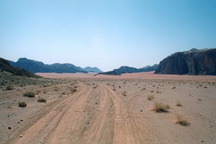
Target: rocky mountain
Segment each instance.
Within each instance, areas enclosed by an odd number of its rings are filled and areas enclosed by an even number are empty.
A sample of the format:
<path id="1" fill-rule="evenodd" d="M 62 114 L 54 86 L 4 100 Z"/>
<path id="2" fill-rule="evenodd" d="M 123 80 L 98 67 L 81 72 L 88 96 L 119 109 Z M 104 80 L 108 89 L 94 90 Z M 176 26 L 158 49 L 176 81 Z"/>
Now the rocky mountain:
<path id="1" fill-rule="evenodd" d="M 112 71 L 100 73 L 100 74 L 113 75 L 120 75 L 126 73 L 136 73 L 143 72 L 154 71 L 156 70 L 158 65 L 156 64 L 152 66 L 147 66 L 139 69 L 131 67 L 125 66 L 120 67 L 119 69 L 115 69 Z"/>
<path id="2" fill-rule="evenodd" d="M 78 67 L 72 64 L 64 63 L 66 64 L 61 64 L 57 63 L 48 65 L 49 64 L 44 64 L 43 62 L 32 60 L 25 58 L 21 58 L 16 62 L 9 61 L 10 64 L 16 67 L 25 69 L 26 70 L 33 73 L 40 72 L 47 72 L 64 73 L 75 73 L 77 72 L 86 73 L 88 72 L 84 70 L 80 67 Z"/>
<path id="3" fill-rule="evenodd" d="M 32 77 L 40 77 L 38 76 L 37 76 L 32 73 L 20 68 L 15 67 L 10 65 L 8 61 L 2 58 L 0 58 L 0 72 L 6 71 L 7 72 L 11 73 L 15 75 L 21 76 Z"/>
<path id="4" fill-rule="evenodd" d="M 82 70 L 84 70 L 88 72 L 101 73 L 102 72 L 99 68 L 95 67 L 87 67 Z"/>
<path id="5" fill-rule="evenodd" d="M 189 51 L 182 52 L 178 52 L 171 55 L 161 61 L 156 71 L 154 72 L 157 74 L 180 74 L 199 75 L 216 75 L 216 48 L 210 49 L 205 49 L 199 50 L 194 48 Z"/>
<path id="6" fill-rule="evenodd" d="M 33 73 L 40 72 L 47 72 L 64 73 L 74 73 L 79 72 L 84 73 L 93 72 L 97 73 L 102 72 L 101 70 L 96 67 L 87 67 L 83 69 L 83 68 L 76 66 L 72 64 L 67 63 L 63 64 L 58 63 L 47 65 L 49 64 L 44 64 L 43 62 L 32 60 L 25 58 L 21 58 L 16 62 L 10 61 L 8 60 L 11 65 L 20 68 L 22 68 L 28 71 Z"/>

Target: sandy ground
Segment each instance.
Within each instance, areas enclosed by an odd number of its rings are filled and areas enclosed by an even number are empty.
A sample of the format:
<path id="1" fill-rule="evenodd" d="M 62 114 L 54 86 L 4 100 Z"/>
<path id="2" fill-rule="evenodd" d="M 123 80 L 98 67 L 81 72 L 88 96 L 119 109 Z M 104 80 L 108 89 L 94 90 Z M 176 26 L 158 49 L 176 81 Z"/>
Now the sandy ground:
<path id="1" fill-rule="evenodd" d="M 168 75 L 158 74 L 154 74 L 154 71 L 150 72 L 134 73 L 128 74 L 130 73 L 128 73 L 120 75 L 98 75 L 94 73 L 87 73 L 89 74 L 82 73 L 65 73 L 61 74 L 57 73 L 36 73 L 36 74 L 46 78 L 55 78 L 64 79 L 77 79 L 75 78 L 82 79 L 168 79 L 173 80 L 171 79 L 178 80 L 212 80 L 216 80 L 216 76 L 201 76 L 181 75 Z"/>
<path id="2" fill-rule="evenodd" d="M 39 74 L 49 78 L 58 78 L 60 82 L 43 87 L 39 86 L 30 86 L 8 91 L 0 90 L 0 118 L 1 122 L 0 133 L 0 143 L 5 144 L 38 144 L 40 143 L 51 144 L 130 144 L 192 144 L 206 143 L 211 144 L 216 144 L 216 77 L 210 76 L 185 76 L 163 75 L 154 75 L 151 73 L 141 73 L 137 74 L 126 74 L 122 76 L 105 76 L 101 75 L 97 76 L 85 74 Z M 170 107 L 166 113 L 158 113 L 153 110 L 156 102 L 165 104 Z M 30 90 L 36 93 L 40 91 L 35 98 L 27 98 L 22 96 L 23 92 Z M 177 124 L 177 115 L 181 116 L 189 123 L 188 127 Z M 17 106 L 17 101 L 25 101 L 28 105 L 24 109 Z M 37 97 L 42 97 L 47 99 L 47 103 L 37 103 Z M 71 89 L 76 89 L 76 92 L 72 92 Z M 181 107 L 176 105 L 181 103 Z"/>

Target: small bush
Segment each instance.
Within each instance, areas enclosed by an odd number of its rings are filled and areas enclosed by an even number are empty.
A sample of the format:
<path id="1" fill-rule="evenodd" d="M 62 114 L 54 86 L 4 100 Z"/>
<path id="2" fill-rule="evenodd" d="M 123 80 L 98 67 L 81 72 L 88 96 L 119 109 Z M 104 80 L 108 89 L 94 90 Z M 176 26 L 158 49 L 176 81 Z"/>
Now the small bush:
<path id="1" fill-rule="evenodd" d="M 153 111 L 158 112 L 156 113 L 161 113 L 166 112 L 164 113 L 168 112 L 168 109 L 170 109 L 170 106 L 166 104 L 160 103 L 155 102 Z"/>
<path id="2" fill-rule="evenodd" d="M 56 87 L 55 86 L 54 91 L 58 91 L 59 89 L 60 88 Z"/>
<path id="3" fill-rule="evenodd" d="M 179 100 L 176 104 L 176 106 L 182 107 L 181 101 L 180 103 Z"/>
<path id="4" fill-rule="evenodd" d="M 26 107 L 28 105 L 24 102 L 19 102 L 18 105 L 20 107 Z"/>
<path id="5" fill-rule="evenodd" d="M 127 96 L 126 91 L 123 91 L 122 95 L 125 96 Z"/>
<path id="6" fill-rule="evenodd" d="M 153 97 L 155 96 L 151 95 L 146 98 L 149 100 L 153 100 L 155 98 Z"/>
<path id="7" fill-rule="evenodd" d="M 23 94 L 23 96 L 33 98 L 31 97 L 35 97 L 35 96 L 34 92 L 27 92 Z"/>
<path id="8" fill-rule="evenodd" d="M 77 92 L 77 89 L 73 88 L 71 90 L 72 94 L 73 93 Z"/>
<path id="9" fill-rule="evenodd" d="M 7 85 L 6 90 L 13 90 L 13 87 L 12 86 L 8 86 Z"/>
<path id="10" fill-rule="evenodd" d="M 177 115 L 177 119 L 176 123 L 181 125 L 184 126 L 189 126 L 190 124 L 187 120 L 183 119 L 184 118 L 180 115 Z"/>
<path id="11" fill-rule="evenodd" d="M 38 98 L 37 102 L 42 102 L 46 103 L 46 99 L 44 98 Z"/>

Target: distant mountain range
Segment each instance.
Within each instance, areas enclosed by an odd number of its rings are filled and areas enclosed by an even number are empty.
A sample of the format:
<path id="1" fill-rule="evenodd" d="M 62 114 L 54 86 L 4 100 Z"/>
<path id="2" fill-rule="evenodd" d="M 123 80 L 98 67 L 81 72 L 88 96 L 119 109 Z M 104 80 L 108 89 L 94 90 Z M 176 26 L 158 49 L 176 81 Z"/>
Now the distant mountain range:
<path id="1" fill-rule="evenodd" d="M 110 75 L 120 75 L 126 73 L 137 73 L 142 72 L 155 71 L 156 74 L 178 74 L 183 75 L 181 74 L 198 75 L 216 75 L 216 48 L 210 49 L 205 49 L 199 50 L 194 48 L 190 50 L 182 52 L 178 52 L 171 55 L 162 60 L 159 64 L 160 65 L 156 64 L 152 66 L 148 66 L 141 68 L 136 68 L 125 66 L 123 66 L 117 69 L 112 70 L 114 71 L 103 72 L 99 69 L 96 67 L 90 67 L 82 68 L 69 63 L 61 64 L 57 63 L 53 64 L 44 64 L 43 62 L 32 60 L 25 58 L 20 58 L 17 62 L 9 61 L 8 60 L 9 63 L 8 63 L 3 59 L 1 59 L 1 62 L 0 67 L 1 65 L 0 71 L 10 71 L 13 73 L 29 76 L 32 75 L 31 73 L 38 73 L 36 72 L 49 73 L 53 72 L 58 73 L 75 73 L 79 72 L 84 73 L 93 72 L 101 74 Z M 8 66 L 10 62 L 10 64 L 15 67 L 12 67 Z M 27 72 L 25 71 L 32 72 L 30 73 L 25 73 Z M 23 69 L 27 71 L 20 70 Z M 18 68 L 13 68 L 16 67 Z M 22 69 L 17 69 L 20 68 Z"/>
<path id="2" fill-rule="evenodd" d="M 93 72 L 98 73 L 103 72 L 101 70 L 96 67 L 87 67 L 82 70 L 84 70 L 88 72 Z"/>
<path id="3" fill-rule="evenodd" d="M 216 75 L 216 48 L 210 49 L 203 49 L 199 50 L 194 48 L 190 50 L 183 52 L 178 52 L 171 55 L 162 60 L 159 65 L 155 72 L 157 74 L 177 74 L 202 75 Z"/>
<path id="4" fill-rule="evenodd" d="M 98 74 L 113 75 L 120 75 L 126 73 L 137 73 L 142 72 L 155 71 L 157 69 L 158 65 L 159 64 L 156 64 L 152 66 L 148 66 L 141 68 L 138 69 L 136 68 L 125 66 L 123 66 L 117 69 L 115 69 L 112 71 L 111 71 L 100 73 Z"/>
<path id="5" fill-rule="evenodd" d="M 95 67 L 94 68 L 88 67 L 84 69 L 80 67 L 76 66 L 72 64 L 67 63 L 63 64 L 58 63 L 52 64 L 44 64 L 43 62 L 32 60 L 25 58 L 20 58 L 17 62 L 9 61 L 9 63 L 13 66 L 24 69 L 30 72 L 35 73 L 40 72 L 45 73 L 49 73 L 53 72 L 58 73 L 75 73 L 79 72 L 83 73 L 94 72 L 98 73 L 98 71 L 101 72 L 101 70 Z"/>
<path id="6" fill-rule="evenodd" d="M 18 76 L 34 77 L 36 77 L 36 78 L 40 76 L 35 75 L 32 73 L 27 71 L 20 68 L 15 67 L 10 65 L 8 61 L 2 58 L 0 58 L 0 72 L 1 72 L 5 71 Z"/>

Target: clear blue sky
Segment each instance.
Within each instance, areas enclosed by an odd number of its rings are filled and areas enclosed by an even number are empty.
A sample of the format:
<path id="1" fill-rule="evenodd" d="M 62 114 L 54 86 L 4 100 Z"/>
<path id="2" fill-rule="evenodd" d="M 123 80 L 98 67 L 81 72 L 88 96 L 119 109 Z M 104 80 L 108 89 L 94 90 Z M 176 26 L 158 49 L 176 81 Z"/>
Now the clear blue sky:
<path id="1" fill-rule="evenodd" d="M 21 57 L 25 57 L 43 62 L 49 64 L 57 62 L 62 63 L 72 63 L 78 66 L 84 67 L 89 66 L 96 66 L 105 71 L 125 65 L 139 68 L 148 65 L 152 65 L 158 63 L 164 58 L 174 52 L 188 50 L 192 48 L 216 48 L 216 0 L 0 0 L 0 57 L 11 60 L 16 61 Z"/>

